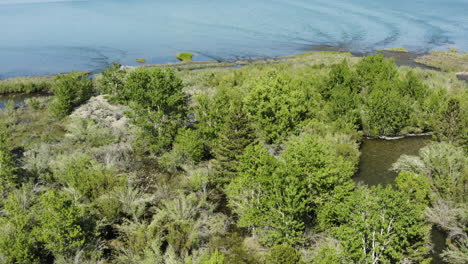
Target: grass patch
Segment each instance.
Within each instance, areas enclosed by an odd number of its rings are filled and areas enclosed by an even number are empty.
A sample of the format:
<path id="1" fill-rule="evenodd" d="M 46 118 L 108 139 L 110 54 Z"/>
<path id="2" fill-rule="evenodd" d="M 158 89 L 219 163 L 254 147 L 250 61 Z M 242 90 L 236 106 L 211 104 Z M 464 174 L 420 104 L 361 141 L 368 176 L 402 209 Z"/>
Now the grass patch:
<path id="1" fill-rule="evenodd" d="M 430 54 L 419 57 L 416 60 L 416 62 L 429 66 L 437 68 L 443 71 L 450 72 L 468 72 L 468 53 L 458 53 L 455 49 L 451 49 L 448 51 L 432 51 Z"/>
<path id="2" fill-rule="evenodd" d="M 57 75 L 43 75 L 45 76 L 25 77 L 17 77 L 4 79 L 0 79 L 0 94 L 23 93 L 29 94 L 41 92 L 51 92 L 52 87 L 54 80 Z M 69 73 L 57 74 L 59 75 L 74 74 L 85 75 L 90 73 L 90 71 L 82 71 L 84 72 Z"/>
<path id="3" fill-rule="evenodd" d="M 183 62 L 188 62 L 192 61 L 192 59 L 194 55 L 193 53 L 189 52 L 185 52 L 181 53 L 178 53 L 175 55 L 177 59 L 178 59 Z"/>
<path id="4" fill-rule="evenodd" d="M 4 79 L 0 80 L 0 94 L 19 93 L 28 93 L 28 94 L 32 93 L 50 91 L 53 82 L 54 76 L 41 76 L 37 77 L 19 77 Z"/>
<path id="5" fill-rule="evenodd" d="M 5 126 L 9 127 L 8 132 L 11 146 L 19 147 L 18 146 L 26 147 L 43 142 L 54 142 L 60 140 L 64 135 L 65 133 L 62 122 L 52 117 L 46 105 L 52 100 L 52 97 L 39 97 L 33 99 L 37 101 L 36 107 L 31 107 L 31 105 L 23 105 L 16 109 L 12 112 L 7 110 L 0 110 L 0 126 Z"/>
<path id="6" fill-rule="evenodd" d="M 147 60 L 143 58 L 138 58 L 135 60 L 139 63 L 145 63 Z"/>
<path id="7" fill-rule="evenodd" d="M 407 49 L 403 48 L 386 48 L 382 49 L 378 49 L 378 51 L 385 51 L 400 52 L 410 52 Z"/>

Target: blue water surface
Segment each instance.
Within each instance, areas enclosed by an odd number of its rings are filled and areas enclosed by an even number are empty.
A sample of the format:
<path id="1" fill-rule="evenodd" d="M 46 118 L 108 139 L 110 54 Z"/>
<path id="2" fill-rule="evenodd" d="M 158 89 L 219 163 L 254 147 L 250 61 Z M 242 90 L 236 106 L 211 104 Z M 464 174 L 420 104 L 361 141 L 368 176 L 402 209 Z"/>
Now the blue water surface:
<path id="1" fill-rule="evenodd" d="M 440 49 L 449 46 L 468 51 L 468 0 L 82 0 L 61 1 L 57 0 L 0 0 L 0 78 L 16 76 L 52 74 L 62 72 L 101 69 L 115 60 L 127 65 L 137 65 L 136 58 L 146 58 L 149 63 L 163 63 L 176 61 L 173 55 L 178 52 L 189 51 L 196 53 L 196 59 L 234 60 L 240 58 L 260 58 L 292 54 L 314 49 L 319 45 L 337 46 L 357 52 L 366 52 L 385 47 L 403 47 L 415 52 L 423 52 L 433 49 Z"/>

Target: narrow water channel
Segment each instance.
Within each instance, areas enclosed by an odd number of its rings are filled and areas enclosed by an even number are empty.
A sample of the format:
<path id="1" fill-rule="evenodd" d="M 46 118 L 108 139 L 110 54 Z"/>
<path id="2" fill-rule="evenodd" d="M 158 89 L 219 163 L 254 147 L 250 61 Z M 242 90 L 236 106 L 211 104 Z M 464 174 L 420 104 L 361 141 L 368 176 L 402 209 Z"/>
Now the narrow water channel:
<path id="1" fill-rule="evenodd" d="M 6 106 L 7 102 L 10 100 L 14 102 L 15 106 L 18 106 L 24 103 L 26 99 L 36 97 L 39 95 L 35 94 L 27 94 L 22 93 L 18 94 L 12 94 L 4 95 L 0 94 L 0 110 L 3 110 Z"/>
<path id="2" fill-rule="evenodd" d="M 354 180 L 371 186 L 379 184 L 393 184 L 397 175 L 395 172 L 390 170 L 393 163 L 395 163 L 401 155 L 417 155 L 420 149 L 429 144 L 432 136 L 415 136 L 392 140 L 370 139 L 365 139 L 361 145 L 361 155 L 358 172 L 354 178 Z M 433 245 L 433 251 L 431 255 L 433 259 L 431 264 L 445 264 L 439 256 L 445 247 L 446 234 L 434 227 L 431 232 L 431 238 Z"/>

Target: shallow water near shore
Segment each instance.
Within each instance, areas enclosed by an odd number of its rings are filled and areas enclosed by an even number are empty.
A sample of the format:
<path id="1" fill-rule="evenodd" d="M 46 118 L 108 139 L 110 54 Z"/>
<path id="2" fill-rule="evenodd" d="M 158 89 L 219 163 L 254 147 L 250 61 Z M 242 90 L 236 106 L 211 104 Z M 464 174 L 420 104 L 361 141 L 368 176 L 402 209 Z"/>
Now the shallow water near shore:
<path id="1" fill-rule="evenodd" d="M 1 95 L 0 93 L 0 110 L 1 110 L 5 109 L 7 102 L 10 100 L 14 102 L 15 107 L 20 105 L 24 103 L 26 99 L 30 98 L 37 97 L 37 95 L 31 94 L 15 94 Z"/>
<path id="2" fill-rule="evenodd" d="M 195 60 L 234 60 L 240 58 L 261 58 L 287 55 L 304 52 L 314 45 L 333 46 L 356 52 L 367 52 L 387 47 L 400 47 L 419 53 L 432 49 L 452 46 L 468 51 L 468 17 L 466 13 L 468 2 L 464 0 L 452 0 L 448 2 L 437 0 L 414 1 L 396 0 L 392 1 L 376 0 L 303 0 L 252 1 L 244 0 L 233 1 L 223 0 L 76 0 L 0 0 L 0 24 L 2 28 L 2 40 L 0 44 L 0 78 L 20 76 L 52 74 L 63 72 L 101 69 L 115 60 L 127 65 L 137 65 L 136 58 L 146 58 L 148 63 L 164 63 L 177 61 L 173 54 L 189 50 L 196 53 Z"/>

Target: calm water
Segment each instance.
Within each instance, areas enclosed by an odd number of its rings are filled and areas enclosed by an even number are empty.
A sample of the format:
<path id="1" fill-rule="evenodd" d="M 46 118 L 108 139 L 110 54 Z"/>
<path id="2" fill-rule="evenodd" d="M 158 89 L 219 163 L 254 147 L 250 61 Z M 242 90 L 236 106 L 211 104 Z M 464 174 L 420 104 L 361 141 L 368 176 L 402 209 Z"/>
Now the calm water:
<path id="1" fill-rule="evenodd" d="M 4 109 L 6 107 L 6 103 L 10 100 L 14 102 L 15 106 L 19 106 L 19 105 L 23 104 L 26 99 L 34 97 L 36 97 L 39 95 L 23 94 L 17 94 L 1 95 L 0 93 L 0 110 Z"/>
<path id="2" fill-rule="evenodd" d="M 384 140 L 376 139 L 364 140 L 361 146 L 361 154 L 358 173 L 355 177 L 355 181 L 360 181 L 369 185 L 386 184 L 393 184 L 396 176 L 395 172 L 390 170 L 392 164 L 396 162 L 400 156 L 404 154 L 409 155 L 417 155 L 420 149 L 429 143 L 431 136 L 418 136 L 416 137 L 409 137 L 393 140 Z"/>
<path id="3" fill-rule="evenodd" d="M 213 59 L 257 58 L 299 53 L 318 45 L 328 45 L 345 47 L 354 51 L 368 51 L 384 47 L 405 47 L 416 53 L 439 47 L 452 46 L 468 51 L 468 0 L 293 0 L 80 0 L 0 0 L 0 78 L 22 75 L 50 74 L 75 70 L 90 70 L 102 68 L 113 61 L 119 61 L 124 64 L 136 64 L 135 59 L 141 57 L 146 58 L 149 63 L 161 63 L 175 61 L 172 55 L 182 51 L 192 51 L 199 55 L 195 59 Z"/>

